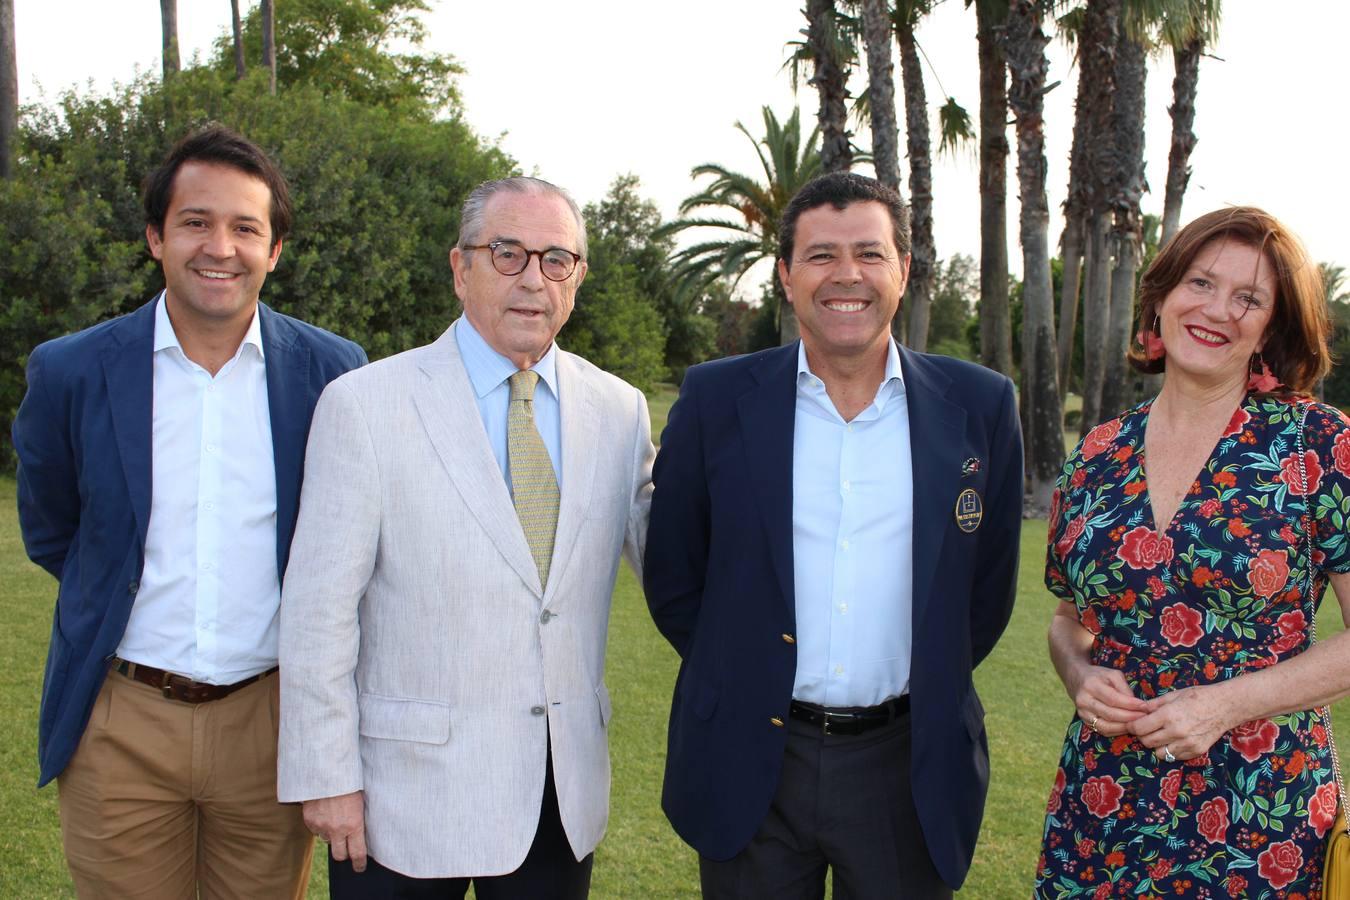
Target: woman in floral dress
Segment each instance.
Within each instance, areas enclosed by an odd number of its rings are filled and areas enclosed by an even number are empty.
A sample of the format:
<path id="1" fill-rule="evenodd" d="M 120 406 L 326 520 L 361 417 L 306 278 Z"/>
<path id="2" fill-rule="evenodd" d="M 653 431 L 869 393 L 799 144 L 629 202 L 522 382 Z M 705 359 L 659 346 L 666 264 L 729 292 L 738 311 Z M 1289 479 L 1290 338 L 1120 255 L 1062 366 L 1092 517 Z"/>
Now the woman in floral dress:
<path id="1" fill-rule="evenodd" d="M 1337 409 L 1309 402 L 1307 392 L 1328 369 L 1328 318 L 1318 271 L 1290 232 L 1260 209 L 1234 208 L 1204 215 L 1177 234 L 1145 274 L 1140 287 L 1140 332 L 1130 360 L 1144 371 L 1166 371 L 1158 398 L 1092 430 L 1067 461 L 1050 513 L 1046 582 L 1060 602 L 1050 629 L 1051 657 L 1076 709 L 1054 777 L 1034 895 L 1047 898 L 1128 896 L 1318 898 L 1326 839 L 1339 805 L 1329 737 L 1316 708 L 1350 692 L 1350 631 L 1312 646 L 1312 618 L 1328 582 L 1350 619 L 1350 423 Z"/>

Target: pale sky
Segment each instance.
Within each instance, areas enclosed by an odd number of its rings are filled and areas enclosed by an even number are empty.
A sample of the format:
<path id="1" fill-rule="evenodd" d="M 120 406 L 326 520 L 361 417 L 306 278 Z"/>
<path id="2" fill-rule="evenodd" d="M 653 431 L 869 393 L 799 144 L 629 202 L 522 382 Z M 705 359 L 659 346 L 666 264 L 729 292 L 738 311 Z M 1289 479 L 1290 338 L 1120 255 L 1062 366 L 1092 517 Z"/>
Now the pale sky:
<path id="1" fill-rule="evenodd" d="M 691 167 L 706 160 L 758 175 L 758 161 L 735 121 L 761 134 L 760 107 L 767 104 L 786 119 L 795 100 L 782 62 L 805 22 L 801 0 L 686 0 L 677 4 L 649 4 L 623 0 L 576 0 L 568 4 L 523 0 L 508 5 L 431 0 L 426 48 L 454 55 L 468 71 L 459 81 L 468 121 L 481 135 L 496 136 L 524 170 L 565 186 L 583 203 L 599 200 L 617 174 L 634 172 L 668 219 L 697 187 L 688 177 Z M 1251 203 L 1267 208 L 1303 237 L 1314 258 L 1350 267 L 1350 244 L 1343 225 L 1350 202 L 1350 179 L 1345 170 L 1347 127 L 1339 102 L 1347 83 L 1345 35 L 1350 32 L 1350 11 L 1339 0 L 1227 0 L 1218 44 L 1201 67 L 1195 130 L 1199 137 L 1182 221 L 1224 204 Z M 21 103 L 52 99 L 71 86 L 104 91 L 114 82 L 160 68 L 159 4 L 152 0 L 15 0 Z M 918 32 L 930 63 L 924 74 L 936 132 L 936 109 L 950 92 L 978 119 L 978 80 L 974 15 L 961 0 L 946 0 Z M 938 255 L 978 254 L 978 167 L 974 147 L 953 159 L 937 161 L 934 217 Z M 1077 79 L 1069 54 L 1057 39 L 1050 44 L 1050 80 L 1063 82 L 1047 96 L 1047 150 L 1052 241 L 1058 241 Z M 1146 156 L 1151 193 L 1144 196 L 1144 211 L 1161 214 L 1169 138 L 1172 65 L 1169 53 L 1155 60 L 1149 71 Z M 229 29 L 229 4 L 222 0 L 179 0 L 180 43 L 184 63 Z M 1012 267 L 1019 272 L 1015 155 L 1009 161 L 1009 242 Z M 813 90 L 804 85 L 796 99 L 811 124 L 817 107 Z M 855 76 L 855 94 L 866 83 L 861 72 Z M 871 145 L 865 129 L 854 142 Z"/>

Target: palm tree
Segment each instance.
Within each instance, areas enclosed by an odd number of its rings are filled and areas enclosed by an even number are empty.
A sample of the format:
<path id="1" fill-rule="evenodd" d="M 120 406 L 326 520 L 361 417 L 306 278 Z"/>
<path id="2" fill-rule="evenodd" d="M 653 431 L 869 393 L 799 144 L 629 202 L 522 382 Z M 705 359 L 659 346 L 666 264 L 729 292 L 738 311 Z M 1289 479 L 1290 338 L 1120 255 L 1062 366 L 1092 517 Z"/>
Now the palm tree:
<path id="1" fill-rule="evenodd" d="M 1076 169 L 1071 156 L 1071 173 L 1068 199 L 1074 206 L 1066 206 L 1066 223 L 1076 222 L 1082 236 L 1079 255 L 1070 235 L 1065 239 L 1065 272 L 1082 257 L 1084 371 L 1082 381 L 1082 430 L 1084 434 L 1101 420 L 1101 394 L 1106 375 L 1107 337 L 1110 308 L 1110 269 L 1108 198 L 1111 190 L 1105 179 L 1115 151 L 1112 124 L 1121 0 L 1088 0 L 1077 32 L 1080 74 L 1076 116 L 1075 138 L 1082 137 Z M 1068 303 L 1067 277 L 1061 312 Z M 1072 347 L 1072 336 L 1060 345 Z"/>
<path id="2" fill-rule="evenodd" d="M 799 108 L 795 108 L 786 123 L 781 123 L 767 105 L 763 109 L 764 137 L 757 140 L 740 121 L 735 125 L 754 145 L 762 171 L 762 180 L 708 162 L 693 168 L 691 178 L 712 176 L 712 182 L 680 204 L 681 217 L 664 225 L 655 233 L 657 238 L 696 228 L 719 229 L 727 237 L 699 242 L 675 252 L 671 258 L 672 277 L 681 298 L 697 298 L 714 280 L 728 278 L 733 288 L 754 264 L 764 259 L 773 260 L 779 255 L 778 230 L 784 209 L 791 198 L 806 182 L 822 172 L 818 127 L 802 140 Z M 798 336 L 796 321 L 789 304 L 784 303 L 781 288 L 776 278 L 772 282 L 779 313 L 781 342 L 786 344 Z M 708 210 L 732 212 L 731 216 L 707 215 Z"/>
<path id="3" fill-rule="evenodd" d="M 806 46 L 813 68 L 813 74 L 809 81 L 817 90 L 820 100 L 818 119 L 822 138 L 821 159 L 824 172 L 847 171 L 851 168 L 853 156 L 847 124 L 849 92 L 847 82 L 852 60 L 851 41 L 841 35 L 840 17 L 833 0 L 808 0 L 804 13 L 808 21 Z"/>
<path id="4" fill-rule="evenodd" d="M 899 192 L 898 130 L 894 86 L 894 70 L 890 47 L 892 25 L 888 10 L 888 0 L 861 0 L 862 31 L 866 53 L 868 78 L 867 103 L 870 115 L 873 163 L 877 180 Z"/>
<path id="5" fill-rule="evenodd" d="M 262 27 L 262 42 L 263 64 L 269 71 L 269 93 L 275 96 L 277 85 L 277 67 L 275 37 L 275 0 L 260 0 L 260 12 Z"/>
<path id="6" fill-rule="evenodd" d="M 933 271 L 936 255 L 933 228 L 932 157 L 927 101 L 915 32 L 918 21 L 931 10 L 932 0 L 898 0 L 893 21 L 900 54 L 906 113 L 907 149 L 910 162 L 911 225 L 912 235 L 911 264 L 906 294 L 909 316 L 907 335 L 909 346 L 920 351 L 926 350 L 931 308 Z"/>
<path id="7" fill-rule="evenodd" d="M 1123 20 L 1118 35 L 1113 116 L 1114 162 L 1106 177 L 1111 188 L 1109 202 L 1112 213 L 1110 246 L 1114 261 L 1111 277 L 1110 311 L 1100 413 L 1102 417 L 1113 416 L 1133 401 L 1126 360 L 1133 319 L 1137 269 L 1142 239 L 1141 197 L 1147 189 L 1144 172 L 1144 112 L 1146 72 L 1146 54 L 1143 34 L 1146 27 L 1135 6 Z"/>
<path id="8" fill-rule="evenodd" d="M 1045 515 L 1054 485 L 1064 459 L 1062 412 L 1058 388 L 1049 243 L 1049 213 L 1046 195 L 1046 162 L 1044 154 L 1044 97 L 1048 64 L 1044 50 L 1049 40 L 1042 28 L 1042 0 L 1011 0 L 1002 37 L 1010 78 L 1008 105 L 1016 121 L 1020 214 L 1019 235 L 1023 253 L 1023 340 L 1021 412 L 1026 439 L 1030 510 L 1036 515 Z"/>
<path id="9" fill-rule="evenodd" d="M 0 179 L 8 179 L 12 176 L 15 137 L 17 133 L 18 96 L 18 81 L 17 77 L 14 0 L 0 0 Z"/>
<path id="10" fill-rule="evenodd" d="M 986 366 L 1011 377 L 1013 372 L 1009 299 L 1009 271 L 1007 247 L 1007 158 L 1010 152 L 1007 137 L 1007 70 L 1002 47 L 998 38 L 1007 15 L 1008 0 L 967 0 L 968 5 L 973 2 L 976 10 L 980 81 L 980 127 L 979 178 L 981 211 L 980 298 L 980 360 Z"/>
<path id="11" fill-rule="evenodd" d="M 243 45 L 241 21 L 239 7 L 239 0 L 231 0 L 231 15 L 233 42 L 233 48 L 236 76 L 236 80 L 242 80 L 245 75 L 246 69 Z"/>
<path id="12" fill-rule="evenodd" d="M 177 0 L 160 0 L 162 32 L 162 50 L 163 77 L 166 82 L 172 75 L 180 70 L 180 62 L 177 21 Z"/>
<path id="13" fill-rule="evenodd" d="M 1164 43 L 1172 49 L 1174 63 L 1173 102 L 1168 111 L 1172 121 L 1172 126 L 1164 204 L 1161 241 L 1164 246 L 1179 227 L 1183 198 L 1190 177 L 1189 158 L 1198 139 L 1193 131 L 1200 59 L 1206 48 L 1216 37 L 1220 14 L 1220 0 L 1173 0 L 1163 12 L 1162 36 Z"/>

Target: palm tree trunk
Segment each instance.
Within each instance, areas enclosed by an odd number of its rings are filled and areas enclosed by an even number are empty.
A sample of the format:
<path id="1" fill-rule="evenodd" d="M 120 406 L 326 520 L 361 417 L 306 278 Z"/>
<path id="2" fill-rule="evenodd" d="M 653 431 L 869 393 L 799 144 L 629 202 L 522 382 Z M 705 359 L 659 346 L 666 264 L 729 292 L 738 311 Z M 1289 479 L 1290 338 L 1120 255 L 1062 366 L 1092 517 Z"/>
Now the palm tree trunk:
<path id="1" fill-rule="evenodd" d="M 236 80 L 243 80 L 246 70 L 239 5 L 239 0 L 231 0 L 233 47 L 236 75 Z"/>
<path id="2" fill-rule="evenodd" d="M 1072 367 L 1076 334 L 1084 248 L 1083 216 L 1069 216 L 1066 211 L 1066 224 L 1061 238 L 1062 282 L 1057 329 L 1058 385 L 1062 404 L 1065 399 L 1072 381 Z"/>
<path id="3" fill-rule="evenodd" d="M 894 90 L 894 70 L 890 46 L 891 24 L 887 11 L 887 0 L 863 0 L 862 7 L 864 44 L 866 49 L 869 89 L 873 163 L 878 181 L 899 192 L 900 171 L 899 167 L 897 113 Z"/>
<path id="4" fill-rule="evenodd" d="M 1204 47 L 1203 40 L 1197 37 L 1184 46 L 1173 50 L 1175 74 L 1173 82 L 1173 104 L 1168 108 L 1172 121 L 1171 145 L 1169 155 L 1160 246 L 1165 246 L 1178 229 L 1183 201 L 1190 175 L 1189 158 L 1198 140 L 1193 130 L 1200 58 Z"/>
<path id="5" fill-rule="evenodd" d="M 1007 244 L 1007 122 L 1006 63 L 997 35 L 1006 7 L 1004 0 L 976 0 L 977 33 L 980 80 L 980 171 L 981 235 L 979 320 L 980 324 L 980 357 L 983 365 L 1009 376 L 1013 375 L 1009 297 L 1009 270 Z"/>
<path id="6" fill-rule="evenodd" d="M 13 174 L 18 111 L 18 82 L 17 75 L 14 0 L 0 0 L 0 179 L 9 179 Z"/>
<path id="7" fill-rule="evenodd" d="M 1016 119 L 1020 216 L 1019 233 L 1023 254 L 1023 351 L 1021 405 L 1027 451 L 1028 511 L 1035 516 L 1046 515 L 1056 479 L 1065 459 L 1053 316 L 1054 301 L 1049 253 L 1049 213 L 1046 192 L 1043 103 L 1048 63 L 1044 52 L 1049 39 L 1042 30 L 1039 0 L 1013 0 L 1010 5 L 1003 41 L 1010 77 L 1008 104 Z"/>
<path id="8" fill-rule="evenodd" d="M 172 75 L 180 70 L 180 62 L 177 21 L 177 0 L 160 0 L 162 29 L 162 37 L 163 77 L 166 82 Z"/>
<path id="9" fill-rule="evenodd" d="M 1113 128 L 1117 164 L 1111 178 L 1114 189 L 1111 199 L 1113 218 L 1111 242 L 1116 261 L 1111 280 L 1111 303 L 1101 410 L 1103 416 L 1115 416 L 1134 401 L 1126 359 L 1134 310 L 1135 278 L 1142 234 L 1141 198 L 1147 187 L 1144 175 L 1144 105 L 1147 67 L 1144 47 L 1121 28 L 1117 50 Z"/>
<path id="10" fill-rule="evenodd" d="M 1089 216 L 1086 228 L 1088 245 L 1085 253 L 1083 334 L 1084 350 L 1084 365 L 1080 437 L 1102 420 L 1102 390 L 1105 377 L 1105 363 L 1110 305 L 1110 285 L 1111 265 L 1107 239 L 1110 222 L 1105 212 L 1095 212 Z"/>
<path id="11" fill-rule="evenodd" d="M 269 93 L 275 96 L 277 85 L 277 72 L 275 38 L 275 0 L 260 0 L 260 10 L 262 29 L 263 64 L 269 70 Z"/>
<path id="12" fill-rule="evenodd" d="M 822 139 L 821 156 L 823 172 L 847 171 L 851 168 L 852 154 L 847 127 L 847 72 L 834 51 L 838 42 L 834 0 L 808 0 L 805 14 L 808 20 L 807 40 L 814 62 L 814 73 L 809 83 L 816 87 L 820 100 L 818 116 Z"/>
<path id="13" fill-rule="evenodd" d="M 900 54 L 907 123 L 907 149 L 910 162 L 911 222 L 912 241 L 910 274 L 905 297 L 909 310 L 908 346 L 921 352 L 926 351 L 931 311 L 933 272 L 936 259 L 933 223 L 932 167 L 928 107 L 912 21 L 902 20 L 897 25 L 896 33 Z"/>
<path id="14" fill-rule="evenodd" d="M 788 344 L 800 338 L 800 331 L 795 311 L 792 306 L 787 300 L 781 283 L 775 274 L 773 278 L 773 290 L 778 304 L 779 318 L 780 346 Z"/>

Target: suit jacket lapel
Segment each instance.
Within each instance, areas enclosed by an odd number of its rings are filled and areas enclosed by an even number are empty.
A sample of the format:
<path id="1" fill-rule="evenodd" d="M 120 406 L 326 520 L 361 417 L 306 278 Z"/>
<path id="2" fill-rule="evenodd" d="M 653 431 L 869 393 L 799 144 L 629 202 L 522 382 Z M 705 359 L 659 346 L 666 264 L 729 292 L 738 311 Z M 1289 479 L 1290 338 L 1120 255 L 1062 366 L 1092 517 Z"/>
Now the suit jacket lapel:
<path id="1" fill-rule="evenodd" d="M 311 395 L 309 389 L 310 349 L 297 341 L 293 326 L 264 305 L 259 304 L 260 329 L 263 345 L 273 453 L 277 512 L 276 532 L 278 572 L 284 574 L 297 515 L 307 428 L 309 423 Z"/>
<path id="2" fill-rule="evenodd" d="M 427 377 L 414 388 L 414 401 L 431 444 L 468 509 L 527 587 L 542 597 L 538 574 L 500 469 L 489 445 L 471 383 L 460 356 L 452 325 L 433 345 L 420 354 L 418 364 Z"/>
<path id="3" fill-rule="evenodd" d="M 951 380 L 918 355 L 901 346 L 899 350 L 905 386 L 910 435 L 914 511 L 912 617 L 916 629 L 932 600 L 937 567 L 942 541 L 955 510 L 955 499 L 959 480 L 966 415 L 965 410 L 944 398 Z"/>
<path id="4" fill-rule="evenodd" d="M 794 570 L 792 525 L 793 443 L 795 413 L 797 341 L 767 354 L 749 371 L 756 384 L 738 398 L 737 403 L 751 492 L 760 512 L 774 569 L 790 616 L 795 610 Z"/>
<path id="5" fill-rule="evenodd" d="M 151 501 L 152 475 L 153 380 L 153 343 L 156 300 L 152 300 L 114 326 L 111 332 L 113 344 L 102 351 L 101 357 L 116 443 L 142 547 L 147 537 Z"/>
<path id="6" fill-rule="evenodd" d="M 597 453 L 596 449 L 601 437 L 602 426 L 592 384 L 583 376 L 581 366 L 567 354 L 558 349 L 556 356 L 556 369 L 559 386 L 562 468 L 560 507 L 550 568 L 550 583 L 546 586 L 545 603 L 550 602 L 574 547 L 588 507 L 593 500 Z"/>

